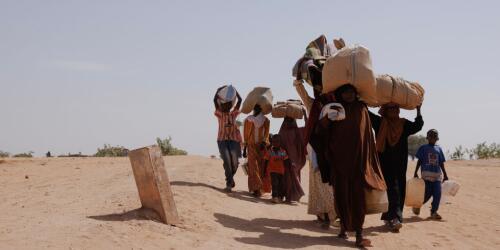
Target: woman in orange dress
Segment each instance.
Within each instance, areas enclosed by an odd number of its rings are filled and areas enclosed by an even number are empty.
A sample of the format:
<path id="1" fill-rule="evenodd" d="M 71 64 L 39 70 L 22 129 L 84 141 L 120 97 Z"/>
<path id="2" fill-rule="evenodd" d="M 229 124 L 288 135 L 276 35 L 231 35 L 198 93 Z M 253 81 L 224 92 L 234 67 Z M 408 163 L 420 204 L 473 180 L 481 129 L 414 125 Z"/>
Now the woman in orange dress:
<path id="1" fill-rule="evenodd" d="M 243 157 L 248 157 L 248 186 L 249 190 L 255 197 L 260 197 L 263 191 L 269 192 L 271 190 L 264 190 L 263 182 L 266 175 L 264 167 L 264 154 L 266 147 L 269 143 L 268 139 L 269 135 L 270 123 L 269 119 L 265 117 L 260 106 L 256 105 L 254 108 L 253 114 L 248 116 L 245 120 L 244 125 L 244 146 Z"/>

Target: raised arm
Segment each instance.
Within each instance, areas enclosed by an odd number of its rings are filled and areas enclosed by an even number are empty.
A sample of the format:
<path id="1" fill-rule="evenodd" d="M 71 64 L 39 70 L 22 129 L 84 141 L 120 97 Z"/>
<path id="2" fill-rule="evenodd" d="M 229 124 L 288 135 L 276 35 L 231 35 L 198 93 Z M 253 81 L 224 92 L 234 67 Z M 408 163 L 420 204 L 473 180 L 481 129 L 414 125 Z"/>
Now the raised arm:
<path id="1" fill-rule="evenodd" d="M 408 135 L 412 135 L 420 131 L 422 128 L 424 124 L 424 122 L 420 110 L 421 106 L 417 106 L 417 115 L 414 121 L 415 122 L 407 121 L 406 123 L 408 134 Z"/>
<path id="2" fill-rule="evenodd" d="M 219 91 L 226 86 L 221 86 L 223 87 L 219 87 L 216 91 L 215 95 L 214 96 L 214 100 L 213 98 L 215 109 L 218 110 L 219 110 L 219 105 L 217 99 L 218 101 L 218 96 L 217 96 Z"/>
<path id="3" fill-rule="evenodd" d="M 312 104 L 314 100 L 314 99 L 309 96 L 303 84 L 302 80 L 294 80 L 293 86 L 294 86 L 298 94 L 305 106 L 307 110 L 311 110 Z"/>
<path id="4" fill-rule="evenodd" d="M 236 91 L 237 101 L 237 103 L 234 109 L 237 110 L 239 110 L 241 106 L 242 100 L 242 99 L 239 93 Z"/>

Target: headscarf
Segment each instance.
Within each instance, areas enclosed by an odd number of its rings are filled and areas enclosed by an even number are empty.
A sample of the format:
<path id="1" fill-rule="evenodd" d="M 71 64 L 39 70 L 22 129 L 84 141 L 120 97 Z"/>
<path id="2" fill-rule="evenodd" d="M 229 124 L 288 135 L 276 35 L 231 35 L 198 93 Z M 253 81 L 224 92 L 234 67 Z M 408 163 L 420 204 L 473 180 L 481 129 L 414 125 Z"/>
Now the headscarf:
<path id="1" fill-rule="evenodd" d="M 404 128 L 405 119 L 401 118 L 391 119 L 387 118 L 386 115 L 387 108 L 394 105 L 385 105 L 380 108 L 379 113 L 382 117 L 381 123 L 379 129 L 376 140 L 376 146 L 377 152 L 381 153 L 385 151 L 386 143 L 387 143 L 391 146 L 395 146 L 399 141 L 403 132 Z M 398 108 L 400 107 L 396 105 Z"/>

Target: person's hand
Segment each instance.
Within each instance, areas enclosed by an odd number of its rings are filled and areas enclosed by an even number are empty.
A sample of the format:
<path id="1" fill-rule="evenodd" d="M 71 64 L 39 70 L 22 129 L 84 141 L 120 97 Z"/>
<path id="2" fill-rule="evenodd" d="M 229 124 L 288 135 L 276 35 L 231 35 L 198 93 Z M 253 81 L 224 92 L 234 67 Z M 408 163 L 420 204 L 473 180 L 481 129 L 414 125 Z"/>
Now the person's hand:
<path id="1" fill-rule="evenodd" d="M 449 176 L 444 176 L 443 181 L 443 183 L 448 180 L 449 180 L 448 177 Z"/>
<path id="2" fill-rule="evenodd" d="M 328 127 L 328 126 L 330 122 L 330 118 L 329 120 L 328 116 L 324 116 L 326 117 L 323 117 L 320 121 L 321 126 L 324 127 Z"/>
<path id="3" fill-rule="evenodd" d="M 421 115 L 421 105 L 423 104 L 421 104 L 416 107 L 417 113 L 417 115 Z"/>

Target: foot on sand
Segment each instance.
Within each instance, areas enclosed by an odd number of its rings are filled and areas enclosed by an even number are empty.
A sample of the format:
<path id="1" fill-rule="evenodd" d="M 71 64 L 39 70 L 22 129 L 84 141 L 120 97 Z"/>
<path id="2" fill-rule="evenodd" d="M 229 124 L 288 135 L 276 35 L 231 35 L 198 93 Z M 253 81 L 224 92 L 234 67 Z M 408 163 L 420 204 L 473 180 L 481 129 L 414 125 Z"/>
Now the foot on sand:
<path id="1" fill-rule="evenodd" d="M 224 190 L 225 192 L 230 193 L 232 192 L 232 188 L 230 187 L 226 187 Z"/>
<path id="2" fill-rule="evenodd" d="M 442 217 L 436 212 L 433 213 L 432 212 L 430 218 L 434 220 L 442 220 Z"/>
<path id="3" fill-rule="evenodd" d="M 372 245 L 371 246 L 371 241 L 368 239 L 364 238 L 361 236 L 356 236 L 356 239 L 355 246 L 361 248 L 371 247 Z"/>
<path id="4" fill-rule="evenodd" d="M 347 234 L 346 233 L 346 232 L 341 231 L 337 236 L 338 238 L 346 240 L 349 238 Z"/>

